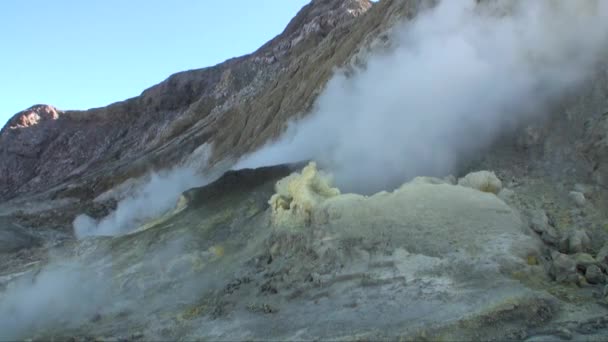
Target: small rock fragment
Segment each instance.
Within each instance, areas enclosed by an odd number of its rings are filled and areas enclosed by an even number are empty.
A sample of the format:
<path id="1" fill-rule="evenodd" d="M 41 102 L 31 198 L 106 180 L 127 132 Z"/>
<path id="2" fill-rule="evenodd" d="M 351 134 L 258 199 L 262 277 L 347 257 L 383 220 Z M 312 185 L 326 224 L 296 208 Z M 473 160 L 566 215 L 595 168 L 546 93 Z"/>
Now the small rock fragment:
<path id="1" fill-rule="evenodd" d="M 590 284 L 601 284 L 605 282 L 605 277 L 601 270 L 598 266 L 594 265 L 588 266 L 585 272 L 585 277 Z"/>
<path id="2" fill-rule="evenodd" d="M 583 193 L 576 191 L 571 191 L 569 194 L 570 199 L 578 206 L 581 207 L 585 205 L 586 201 L 585 195 Z"/>

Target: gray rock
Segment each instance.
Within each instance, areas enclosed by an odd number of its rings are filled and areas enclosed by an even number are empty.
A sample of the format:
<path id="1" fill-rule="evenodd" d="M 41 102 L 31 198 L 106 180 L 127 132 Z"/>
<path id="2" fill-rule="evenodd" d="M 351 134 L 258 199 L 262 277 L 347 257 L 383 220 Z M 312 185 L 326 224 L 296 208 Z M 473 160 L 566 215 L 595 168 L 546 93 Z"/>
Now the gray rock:
<path id="1" fill-rule="evenodd" d="M 576 253 L 576 254 L 572 256 L 578 268 L 586 269 L 591 266 L 597 266 L 597 261 L 590 254 L 584 253 Z"/>
<path id="2" fill-rule="evenodd" d="M 569 243 L 569 248 L 571 253 L 576 252 L 583 252 L 589 249 L 591 244 L 591 241 L 586 231 L 581 229 L 572 232 Z"/>
<path id="3" fill-rule="evenodd" d="M 556 229 L 550 225 L 550 221 L 544 210 L 540 209 L 536 209 L 528 211 L 528 215 L 530 223 L 530 228 L 534 231 L 540 235 L 542 241 L 547 244 L 553 246 L 558 246 L 560 242 L 560 236 Z"/>
<path id="4" fill-rule="evenodd" d="M 599 267 L 595 265 L 592 265 L 586 268 L 585 277 L 589 284 L 601 284 L 605 282 L 605 275 L 604 275 Z"/>
<path id="5" fill-rule="evenodd" d="M 551 277 L 558 282 L 576 282 L 578 279 L 576 271 L 576 264 L 574 260 L 570 257 L 568 255 L 557 252 L 552 252 L 552 262 L 549 271 Z"/>
<path id="6" fill-rule="evenodd" d="M 580 229 L 576 229 L 569 232 L 567 236 L 561 239 L 559 244 L 559 248 L 561 252 L 570 254 L 579 253 L 587 251 L 590 247 L 590 239 L 588 235 L 584 230 Z"/>
<path id="7" fill-rule="evenodd" d="M 549 225 L 545 227 L 545 229 L 541 234 L 541 240 L 545 243 L 549 245 L 557 247 L 559 245 L 560 237 L 560 236 L 556 229 Z"/>
<path id="8" fill-rule="evenodd" d="M 586 201 L 585 195 L 583 193 L 576 191 L 572 191 L 569 193 L 569 197 L 577 206 L 581 207 L 585 205 Z"/>
<path id="9" fill-rule="evenodd" d="M 596 260 L 601 263 L 608 264 L 608 243 L 606 243 L 598 252 L 596 256 Z"/>
<path id="10" fill-rule="evenodd" d="M 545 211 L 541 209 L 536 209 L 529 212 L 530 221 L 530 225 L 531 229 L 540 234 L 544 232 L 549 226 L 549 220 L 547 216 Z"/>

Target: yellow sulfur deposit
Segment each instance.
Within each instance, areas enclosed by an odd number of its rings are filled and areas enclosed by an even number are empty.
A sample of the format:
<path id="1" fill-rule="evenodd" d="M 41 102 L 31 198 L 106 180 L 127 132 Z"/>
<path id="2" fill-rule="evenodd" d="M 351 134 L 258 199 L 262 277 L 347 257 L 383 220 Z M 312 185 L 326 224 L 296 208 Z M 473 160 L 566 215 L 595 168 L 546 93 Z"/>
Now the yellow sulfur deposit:
<path id="1" fill-rule="evenodd" d="M 325 200 L 340 194 L 339 189 L 330 187 L 331 178 L 318 170 L 315 162 L 311 162 L 299 173 L 294 173 L 287 177 L 282 179 L 276 183 L 275 188 L 276 194 L 272 196 L 269 202 L 272 209 L 272 216 L 273 224 L 284 226 L 297 226 L 310 224 L 312 215 L 313 208 Z"/>
<path id="2" fill-rule="evenodd" d="M 502 188 L 502 183 L 495 174 L 494 172 L 488 171 L 480 171 L 474 172 L 468 174 L 463 178 L 458 181 L 458 185 L 472 188 L 483 192 L 487 192 L 491 193 L 498 194 Z"/>

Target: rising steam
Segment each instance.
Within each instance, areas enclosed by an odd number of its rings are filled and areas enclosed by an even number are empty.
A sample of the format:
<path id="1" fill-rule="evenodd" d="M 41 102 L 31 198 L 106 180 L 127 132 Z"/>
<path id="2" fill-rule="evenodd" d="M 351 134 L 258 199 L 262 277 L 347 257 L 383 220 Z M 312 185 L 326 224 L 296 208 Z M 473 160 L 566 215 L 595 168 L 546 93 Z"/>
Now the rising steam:
<path id="1" fill-rule="evenodd" d="M 77 216 L 73 224 L 76 237 L 81 238 L 89 236 L 101 235 L 109 236 L 122 234 L 134 229 L 140 225 L 174 208 L 181 193 L 187 189 L 205 184 L 205 179 L 195 173 L 191 168 L 179 168 L 160 173 L 152 173 L 149 177 L 148 181 L 138 187 L 133 194 L 119 202 L 116 210 L 100 220 L 96 220 L 85 214 Z"/>
<path id="2" fill-rule="evenodd" d="M 215 179 L 221 172 L 220 167 L 216 170 L 212 170 L 202 175 L 198 170 L 206 168 L 212 149 L 211 144 L 203 144 L 196 149 L 182 165 L 170 169 L 152 173 L 137 180 L 138 183 L 127 190 L 122 190 L 127 194 L 118 195 L 122 197 L 118 203 L 116 210 L 101 219 L 97 220 L 85 214 L 78 215 L 73 222 L 74 232 L 77 238 L 83 238 L 89 236 L 107 236 L 118 235 L 126 233 L 174 208 L 181 193 L 190 188 L 204 185 Z M 115 191 L 122 186 L 118 187 L 109 191 L 109 193 L 121 191 Z M 116 195 L 105 196 L 107 193 L 100 196 L 111 197 Z"/>
<path id="3" fill-rule="evenodd" d="M 371 192 L 393 186 L 417 175 L 446 175 L 455 171 L 457 164 L 491 143 L 498 135 L 525 119 L 542 113 L 545 106 L 586 78 L 606 49 L 608 34 L 608 1 L 591 0 L 487 1 L 480 5 L 474 0 L 450 1 L 441 2 L 412 21 L 396 28 L 393 33 L 394 48 L 390 53 L 371 57 L 366 68 L 349 78 L 340 72 L 331 80 L 317 101 L 315 111 L 307 119 L 291 124 L 282 138 L 240 161 L 235 168 L 252 167 L 314 158 L 333 173 L 339 186 L 350 191 Z"/>
<path id="4" fill-rule="evenodd" d="M 77 262 L 58 262 L 51 264 L 44 268 L 36 275 L 26 275 L 19 278 L 0 294 L 0 340 L 5 341 L 23 339 L 27 334 L 37 330 L 46 330 L 58 326 L 65 328 L 74 328 L 98 314 L 108 300 L 112 298 L 109 293 L 108 279 L 94 272 L 91 267 Z"/>

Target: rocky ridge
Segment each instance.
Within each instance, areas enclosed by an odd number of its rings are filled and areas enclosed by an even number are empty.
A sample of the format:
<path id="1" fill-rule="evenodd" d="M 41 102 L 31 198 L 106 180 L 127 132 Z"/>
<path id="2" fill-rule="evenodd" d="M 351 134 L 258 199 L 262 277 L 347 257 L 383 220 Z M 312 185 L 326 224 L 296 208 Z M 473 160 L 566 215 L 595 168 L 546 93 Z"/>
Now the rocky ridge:
<path id="1" fill-rule="evenodd" d="M 0 198 L 5 200 L 21 194 L 39 193 L 51 189 L 52 196 L 61 196 L 68 182 L 75 183 L 68 195 L 89 198 L 130 177 L 140 175 L 152 168 L 162 168 L 179 162 L 202 144 L 214 142 L 214 161 L 243 154 L 281 132 L 282 125 L 295 114 L 305 112 L 311 105 L 317 93 L 329 77 L 334 66 L 344 64 L 361 39 L 363 33 L 351 38 L 348 33 L 356 30 L 353 19 L 370 9 L 371 2 L 364 0 L 330 1 L 315 0 L 300 11 L 281 34 L 250 55 L 234 58 L 213 67 L 177 73 L 159 84 L 144 91 L 140 96 L 104 107 L 81 111 L 58 111 L 49 106 L 34 106 L 14 116 L 0 134 Z M 351 45 L 340 54 L 325 47 L 338 43 Z M 53 112 L 52 120 L 46 120 L 45 113 Z M 36 116 L 44 119 L 38 124 Z M 294 95 L 286 97 L 286 92 Z M 301 81 L 307 79 L 306 85 Z"/>

